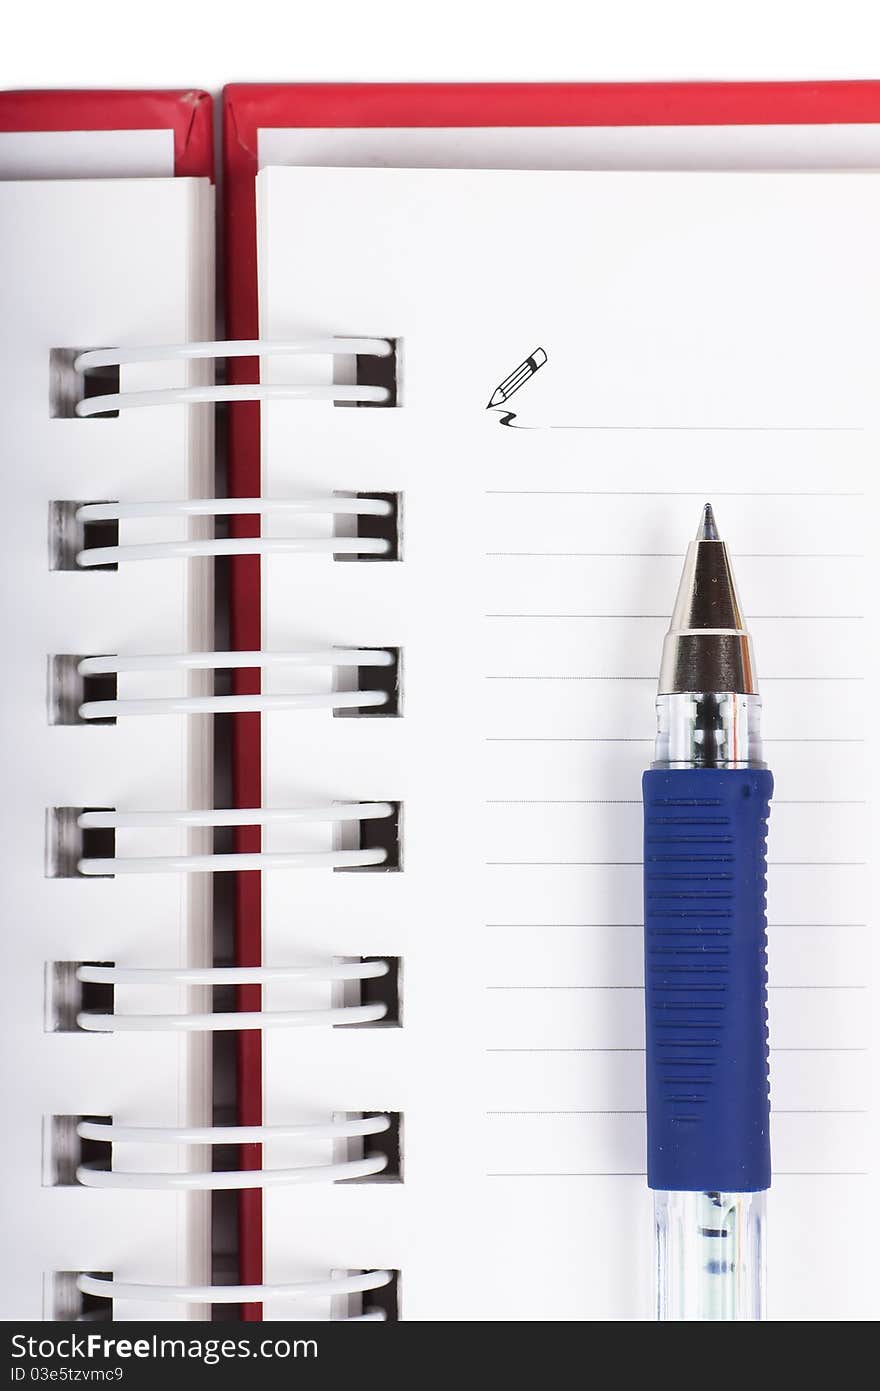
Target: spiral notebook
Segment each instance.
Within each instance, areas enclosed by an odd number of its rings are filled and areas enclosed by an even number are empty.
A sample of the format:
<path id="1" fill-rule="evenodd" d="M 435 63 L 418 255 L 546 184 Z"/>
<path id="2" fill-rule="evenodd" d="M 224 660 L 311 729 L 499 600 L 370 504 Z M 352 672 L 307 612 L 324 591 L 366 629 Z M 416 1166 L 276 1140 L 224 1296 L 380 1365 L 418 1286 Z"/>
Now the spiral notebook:
<path id="1" fill-rule="evenodd" d="M 876 519 L 877 235 L 876 124 L 824 139 L 751 132 L 747 170 L 719 172 L 729 156 L 678 136 L 646 173 L 644 143 L 628 159 L 615 132 L 604 158 L 640 169 L 592 173 L 602 135 L 519 138 L 534 115 L 522 88 L 504 109 L 510 132 L 480 130 L 475 96 L 464 131 L 414 134 L 411 92 L 381 135 L 331 130 L 348 108 L 339 91 L 301 95 L 312 119 L 235 120 L 236 88 L 226 116 L 247 149 L 247 172 L 226 147 L 227 332 L 261 340 L 213 348 L 213 187 L 186 153 L 189 128 L 148 105 L 133 136 L 119 113 L 28 119 L 39 141 L 0 141 L 5 398 L 2 431 L 7 467 L 5 629 L 10 671 L 3 716 L 11 788 L 2 828 L 8 964 L 3 1223 L 12 1250 L 3 1317 L 207 1318 L 224 1307 L 267 1319 L 596 1320 L 650 1317 L 650 1201 L 645 1187 L 639 775 L 651 758 L 656 670 L 682 553 L 709 496 L 731 547 L 754 632 L 776 794 L 771 823 L 769 904 L 774 1181 L 770 1210 L 769 1312 L 775 1320 L 870 1315 L 877 1100 L 868 894 L 871 629 L 864 616 L 865 552 Z M 212 942 L 212 882 L 232 868 L 239 921 L 237 966 L 217 965 Z M 212 1235 L 212 1189 L 241 1192 L 239 1261 L 229 1270 Z M 209 1041 L 239 1022 L 237 1118 L 211 1110 L 226 1055 Z M 231 501 L 215 498 L 215 403 L 228 401 Z M 225 748 L 219 716 L 233 716 L 233 798 L 211 776 Z M 227 563 L 232 571 L 229 653 L 212 614 Z M 210 987 L 238 985 L 238 1021 Z"/>
<path id="2" fill-rule="evenodd" d="M 354 1267 L 376 1248 L 401 1277 L 412 1318 L 644 1318 L 650 1309 L 644 1152 L 639 772 L 650 761 L 656 666 L 685 542 L 708 495 L 734 550 L 760 663 L 768 754 L 776 777 L 769 894 L 774 1177 L 769 1298 L 773 1318 L 865 1316 L 870 1287 L 871 1241 L 856 1234 L 877 1154 L 868 1066 L 872 1011 L 866 895 L 864 537 L 874 511 L 878 281 L 872 247 L 880 215 L 880 187 L 874 175 L 592 174 L 266 168 L 257 181 L 262 334 L 268 339 L 363 330 L 396 343 L 397 409 L 263 406 L 263 491 L 397 495 L 402 560 L 358 565 L 279 555 L 264 560 L 264 642 L 269 648 L 309 647 L 323 635 L 402 651 L 401 719 L 264 716 L 264 801 L 271 807 L 323 792 L 401 803 L 402 873 L 315 877 L 296 885 L 297 938 L 318 956 L 330 937 L 350 954 L 390 953 L 402 962 L 402 1028 L 313 1037 L 277 1032 L 263 1036 L 267 1117 L 285 1114 L 292 1081 L 404 1115 L 404 1183 L 266 1194 L 266 1279 L 289 1278 L 303 1253 L 323 1250 L 329 1234 Z M 291 892 L 284 875 L 264 875 L 264 953 L 271 962 L 289 950 Z M 486 405 L 525 360 L 527 378 L 502 405 Z M 263 361 L 263 381 L 292 380 L 289 363 Z"/>

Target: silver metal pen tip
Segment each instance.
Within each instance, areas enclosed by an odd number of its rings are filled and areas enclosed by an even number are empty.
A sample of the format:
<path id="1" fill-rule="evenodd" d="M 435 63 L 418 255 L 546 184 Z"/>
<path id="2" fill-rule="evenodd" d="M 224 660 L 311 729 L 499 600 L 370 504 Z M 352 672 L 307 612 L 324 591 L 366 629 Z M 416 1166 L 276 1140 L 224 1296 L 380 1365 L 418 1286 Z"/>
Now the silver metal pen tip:
<path id="1" fill-rule="evenodd" d="M 742 612 L 726 545 L 720 539 L 711 505 L 706 503 L 696 538 L 689 546 L 669 629 L 664 643 L 659 690 L 661 694 L 717 692 L 757 694 L 757 685 L 750 639 Z"/>
<path id="2" fill-rule="evenodd" d="M 699 527 L 696 534 L 696 539 L 716 541 L 720 539 L 712 506 L 708 501 L 704 506 Z"/>

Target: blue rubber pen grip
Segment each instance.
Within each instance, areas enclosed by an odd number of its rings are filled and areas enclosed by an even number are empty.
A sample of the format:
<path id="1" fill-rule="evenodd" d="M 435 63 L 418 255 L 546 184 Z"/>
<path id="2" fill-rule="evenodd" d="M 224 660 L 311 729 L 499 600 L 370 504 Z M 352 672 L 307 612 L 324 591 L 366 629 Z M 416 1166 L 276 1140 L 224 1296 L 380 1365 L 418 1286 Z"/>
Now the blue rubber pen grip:
<path id="1" fill-rule="evenodd" d="M 745 769 L 652 769 L 643 775 L 648 1184 L 655 1190 L 745 1193 L 763 1190 L 770 1186 L 769 1099 L 766 945 L 766 834 L 773 780 L 768 770 Z"/>

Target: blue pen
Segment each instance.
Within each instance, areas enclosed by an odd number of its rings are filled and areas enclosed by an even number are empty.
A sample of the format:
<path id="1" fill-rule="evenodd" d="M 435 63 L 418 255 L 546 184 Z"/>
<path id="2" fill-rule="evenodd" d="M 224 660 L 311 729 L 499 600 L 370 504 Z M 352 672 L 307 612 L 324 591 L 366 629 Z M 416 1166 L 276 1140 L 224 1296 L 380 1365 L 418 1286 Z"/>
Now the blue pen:
<path id="1" fill-rule="evenodd" d="M 687 556 L 668 635 L 664 643 L 658 694 L 655 763 L 643 776 L 647 1154 L 648 1183 L 654 1194 L 657 1318 L 664 1320 L 754 1320 L 764 1317 L 765 1205 L 770 1178 L 768 1045 L 766 975 L 766 833 L 773 780 L 762 759 L 759 698 L 752 651 L 727 553 L 708 503 Z"/>

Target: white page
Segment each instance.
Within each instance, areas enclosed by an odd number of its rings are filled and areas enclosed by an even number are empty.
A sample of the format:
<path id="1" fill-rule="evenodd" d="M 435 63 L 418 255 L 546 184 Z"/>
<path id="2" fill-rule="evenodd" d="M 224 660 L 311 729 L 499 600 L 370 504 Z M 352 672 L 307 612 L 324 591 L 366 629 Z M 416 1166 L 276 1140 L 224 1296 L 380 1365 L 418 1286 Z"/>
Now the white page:
<path id="1" fill-rule="evenodd" d="M 209 407 L 122 412 L 117 419 L 50 418 L 50 350 L 175 341 L 208 336 L 213 324 L 213 191 L 205 179 L 7 183 L 0 186 L 0 316 L 2 320 L 2 451 L 4 462 L 2 629 L 5 657 L 2 722 L 7 789 L 2 811 L 2 880 L 6 992 L 3 1032 L 3 1111 L 9 1122 L 2 1155 L 3 1228 L 8 1248 L 0 1310 L 5 1318 L 50 1318 L 53 1271 L 111 1271 L 119 1281 L 184 1283 L 209 1279 L 209 1205 L 202 1195 L 42 1186 L 53 1115 L 110 1115 L 118 1124 L 175 1125 L 210 1121 L 210 1049 L 204 1037 L 177 1033 L 51 1033 L 44 1026 L 45 966 L 54 961 L 112 962 L 136 967 L 210 962 L 210 885 L 197 877 L 46 878 L 46 810 L 54 807 L 179 808 L 212 805 L 208 722 L 183 716 L 118 720 L 115 725 L 50 725 L 46 696 L 50 654 L 172 653 L 211 647 L 211 563 L 176 560 L 121 565 L 115 572 L 49 570 L 49 502 L 181 498 L 210 492 L 214 453 Z M 199 1156 L 161 1146 L 114 1145 L 114 1167 L 132 1170 L 199 1166 Z M 195 993 L 127 987 L 115 989 L 117 1012 L 191 1009 Z M 116 835 L 119 855 L 184 852 L 189 842 L 186 833 L 126 831 Z M 184 366 L 168 362 L 122 368 L 121 389 L 182 385 L 192 378 Z M 119 696 L 181 695 L 188 689 L 179 674 L 160 672 L 119 677 Z M 172 518 L 120 523 L 120 542 L 185 538 L 188 523 Z M 116 1301 L 116 1318 L 192 1317 L 187 1307 Z"/>
<path id="2" fill-rule="evenodd" d="M 876 1155 L 869 1046 L 876 993 L 868 972 L 864 573 L 861 555 L 874 510 L 878 185 L 869 175 L 533 174 L 269 169 L 259 176 L 262 335 L 373 333 L 401 340 L 400 409 L 347 410 L 280 402 L 264 409 L 264 491 L 273 496 L 377 489 L 404 493 L 404 562 L 341 564 L 325 557 L 272 557 L 264 563 L 264 646 L 400 645 L 405 653 L 403 719 L 335 719 L 321 710 L 264 717 L 266 804 L 390 798 L 405 804 L 402 873 L 265 875 L 265 960 L 270 963 L 390 953 L 404 958 L 404 1027 L 270 1032 L 264 1043 L 267 1122 L 387 1107 L 404 1113 L 405 1180 L 267 1193 L 266 1279 L 384 1266 L 400 1269 L 405 1319 L 637 1319 L 650 1315 L 650 1201 L 645 1184 L 639 776 L 652 757 L 656 672 L 683 554 L 708 496 L 731 548 L 763 678 L 767 756 L 777 779 L 770 838 L 769 921 L 774 1164 L 769 1300 L 773 1319 L 866 1317 L 871 1303 L 873 1236 L 859 1217 L 870 1204 Z M 485 404 L 495 385 L 540 344 L 548 360 L 510 401 L 515 429 Z M 264 380 L 292 380 L 321 364 L 264 363 Z M 268 991 L 270 1009 L 304 996 Z M 302 688 L 278 672 L 268 689 Z M 294 842 L 273 831 L 270 849 Z"/>
<path id="3" fill-rule="evenodd" d="M 174 149 L 173 130 L 161 130 L 0 132 L 0 179 L 21 180 L 72 179 L 118 177 L 172 177 L 174 170 Z"/>
<path id="4" fill-rule="evenodd" d="M 624 126 L 562 126 L 298 128 L 266 128 L 258 130 L 258 155 L 261 169 L 270 166 L 561 169 L 696 169 L 871 169 L 880 166 L 880 128 L 875 123 L 826 125 Z"/>

